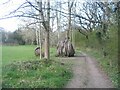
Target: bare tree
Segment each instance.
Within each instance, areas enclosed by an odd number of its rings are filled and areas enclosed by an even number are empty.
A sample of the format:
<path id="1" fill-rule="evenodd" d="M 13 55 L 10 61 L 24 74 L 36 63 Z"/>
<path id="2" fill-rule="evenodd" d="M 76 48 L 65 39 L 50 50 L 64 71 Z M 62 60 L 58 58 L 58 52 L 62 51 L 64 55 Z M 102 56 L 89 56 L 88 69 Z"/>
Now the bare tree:
<path id="1" fill-rule="evenodd" d="M 38 48 L 39 42 L 39 38 L 37 26 L 35 24 L 36 30 L 36 42 Z"/>
<path id="2" fill-rule="evenodd" d="M 70 37 L 70 38 L 72 42 L 72 34 L 70 33 L 71 31 L 71 12 L 73 5 L 74 2 L 72 1 L 71 3 L 70 0 L 68 0 L 68 12 L 69 16 L 68 21 L 68 28 L 66 37 Z"/>
<path id="3" fill-rule="evenodd" d="M 42 5 L 42 0 L 39 2 L 38 2 L 40 10 L 39 11 L 42 21 L 42 25 L 44 26 L 45 30 L 45 58 L 47 59 L 51 58 L 48 56 L 50 56 L 49 49 L 49 38 L 50 24 L 50 2 L 51 1 L 47 0 L 47 18 L 45 22 L 45 18 L 43 14 Z"/>
<path id="4" fill-rule="evenodd" d="M 49 40 L 50 26 L 50 21 L 51 15 L 50 17 L 50 12 L 54 11 L 54 13 L 59 14 L 57 18 L 58 24 L 61 25 L 62 28 L 67 27 L 68 27 L 67 33 L 66 36 L 71 38 L 71 40 L 73 36 L 71 31 L 73 27 L 71 23 L 73 21 L 72 18 L 74 18 L 74 23 L 75 21 L 74 27 L 78 27 L 77 28 L 81 34 L 85 35 L 88 39 L 88 33 L 93 31 L 95 29 L 102 26 L 103 27 L 102 31 L 106 33 L 107 29 L 107 25 L 109 24 L 110 10 L 109 3 L 97 2 L 86 2 L 82 4 L 79 3 L 81 2 L 77 2 L 76 9 L 76 13 L 73 12 L 72 9 L 75 4 L 73 1 L 74 0 L 68 0 L 68 2 L 66 2 L 62 1 L 60 7 L 61 7 L 60 9 L 52 7 L 50 7 L 50 0 L 47 0 L 47 2 L 44 2 L 44 4 L 42 0 L 40 0 L 36 5 L 37 0 L 27 0 L 15 10 L 11 12 L 7 18 L 16 17 L 24 17 L 29 18 L 34 21 L 35 19 L 35 22 L 31 22 L 31 24 L 38 24 L 42 23 L 43 28 L 44 26 L 45 34 L 45 58 L 49 59 Z M 68 6 L 68 12 L 66 12 L 62 6 L 64 5 Z M 60 22 L 60 17 L 63 18 Z M 34 10 L 33 12 L 31 9 L 31 7 Z M 66 23 L 67 21 L 68 18 L 68 23 Z M 63 24 L 59 24 L 59 22 L 61 23 Z M 58 25 L 58 29 L 59 31 L 59 27 Z M 106 20 L 106 22 L 103 21 Z M 38 12 L 40 13 L 35 13 Z M 59 33 L 58 36 L 59 38 Z M 54 6 L 56 6 L 55 4 Z"/>
<path id="5" fill-rule="evenodd" d="M 59 18 L 59 14 L 56 10 L 56 12 L 57 24 L 58 37 L 58 41 L 60 38 L 60 30 L 59 25 L 60 23 Z M 58 9 L 58 4 L 57 7 Z M 58 3 L 58 2 L 57 1 L 57 3 Z"/>
<path id="6" fill-rule="evenodd" d="M 40 59 L 42 59 L 42 42 L 41 29 L 41 24 L 40 22 L 39 29 L 39 40 L 40 52 Z"/>

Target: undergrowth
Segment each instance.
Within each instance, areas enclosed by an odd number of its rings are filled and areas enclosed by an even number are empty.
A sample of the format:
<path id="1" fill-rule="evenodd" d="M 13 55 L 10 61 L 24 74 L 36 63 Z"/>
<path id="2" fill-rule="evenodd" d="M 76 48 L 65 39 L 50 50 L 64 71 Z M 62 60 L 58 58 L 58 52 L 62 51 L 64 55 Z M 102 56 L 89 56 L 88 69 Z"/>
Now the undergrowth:
<path id="1" fill-rule="evenodd" d="M 102 34 L 101 38 L 97 36 L 98 31 L 101 32 L 101 30 L 95 30 L 91 32 L 88 33 L 88 39 L 83 35 L 79 33 L 75 32 L 75 33 L 77 37 L 75 37 L 75 42 L 76 46 L 78 49 L 79 50 L 85 52 L 90 55 L 96 58 L 96 61 L 97 59 L 102 69 L 107 73 L 115 87 L 120 87 L 120 84 L 118 82 L 120 78 L 119 77 L 120 73 L 118 69 L 118 30 L 116 25 L 112 25 L 114 26 L 109 26 L 109 30 L 107 31 L 106 35 Z"/>

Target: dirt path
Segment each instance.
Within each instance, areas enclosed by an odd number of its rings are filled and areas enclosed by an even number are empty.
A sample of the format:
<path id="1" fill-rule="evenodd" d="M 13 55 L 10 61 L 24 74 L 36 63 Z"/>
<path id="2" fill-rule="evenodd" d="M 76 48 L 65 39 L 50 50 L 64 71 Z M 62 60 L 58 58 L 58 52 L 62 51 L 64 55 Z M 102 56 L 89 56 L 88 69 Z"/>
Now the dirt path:
<path id="1" fill-rule="evenodd" d="M 72 66 L 73 73 L 73 77 L 68 83 L 65 88 L 113 88 L 113 86 L 111 82 L 108 78 L 106 74 L 102 71 L 101 70 L 98 66 L 97 62 L 95 60 L 84 54 L 82 54 L 80 55 L 75 57 L 67 58 L 62 58 L 61 61 L 62 62 L 66 63 L 70 63 Z"/>

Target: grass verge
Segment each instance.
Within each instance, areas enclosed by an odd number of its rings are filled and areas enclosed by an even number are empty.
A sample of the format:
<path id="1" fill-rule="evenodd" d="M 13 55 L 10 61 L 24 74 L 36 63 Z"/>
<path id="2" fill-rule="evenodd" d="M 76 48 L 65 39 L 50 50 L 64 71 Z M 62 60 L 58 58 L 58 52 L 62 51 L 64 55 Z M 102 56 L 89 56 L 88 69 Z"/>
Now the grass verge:
<path id="1" fill-rule="evenodd" d="M 2 87 L 5 88 L 61 88 L 65 86 L 65 85 L 69 80 L 72 76 L 72 74 L 71 69 L 67 66 L 69 65 L 63 64 L 62 64 L 59 62 L 55 60 L 51 60 L 47 61 L 43 59 L 44 60 L 28 61 L 24 61 L 16 62 L 3 66 L 3 72 L 4 70 L 2 77 L 3 81 L 2 79 Z"/>

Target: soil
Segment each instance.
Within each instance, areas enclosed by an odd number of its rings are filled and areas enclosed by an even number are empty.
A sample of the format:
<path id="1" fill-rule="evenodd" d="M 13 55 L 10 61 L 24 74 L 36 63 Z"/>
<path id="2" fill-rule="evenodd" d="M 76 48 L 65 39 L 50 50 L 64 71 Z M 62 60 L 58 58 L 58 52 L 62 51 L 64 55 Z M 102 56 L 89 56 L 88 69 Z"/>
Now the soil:
<path id="1" fill-rule="evenodd" d="M 61 62 L 66 63 L 70 63 L 68 64 L 72 65 L 73 74 L 73 78 L 71 79 L 70 80 L 66 86 L 64 87 L 67 88 L 114 88 L 111 81 L 110 82 L 109 78 L 105 72 L 103 71 L 102 70 L 99 65 L 97 61 L 94 59 L 83 53 L 82 54 L 74 57 L 68 57 L 60 58 Z"/>

